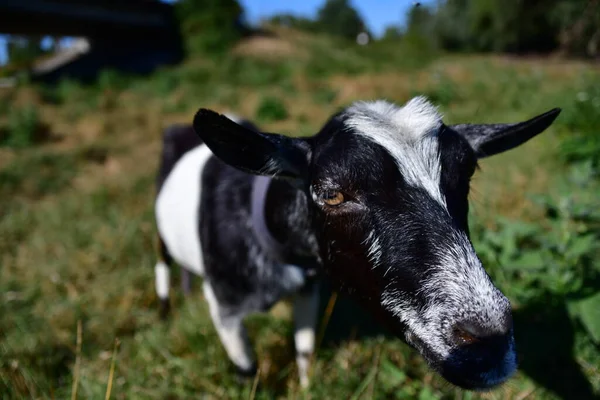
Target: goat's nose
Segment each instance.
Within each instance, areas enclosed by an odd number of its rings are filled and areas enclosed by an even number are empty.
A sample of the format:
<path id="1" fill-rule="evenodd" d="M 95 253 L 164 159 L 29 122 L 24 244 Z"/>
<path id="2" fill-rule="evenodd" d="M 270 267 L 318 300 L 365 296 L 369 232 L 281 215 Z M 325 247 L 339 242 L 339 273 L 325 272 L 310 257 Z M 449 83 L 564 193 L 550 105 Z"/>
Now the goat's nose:
<path id="1" fill-rule="evenodd" d="M 452 336 L 456 345 L 461 346 L 483 342 L 504 337 L 511 331 L 513 325 L 511 312 L 508 309 L 498 320 L 493 323 L 490 321 L 477 321 L 473 319 L 461 321 L 454 326 Z"/>

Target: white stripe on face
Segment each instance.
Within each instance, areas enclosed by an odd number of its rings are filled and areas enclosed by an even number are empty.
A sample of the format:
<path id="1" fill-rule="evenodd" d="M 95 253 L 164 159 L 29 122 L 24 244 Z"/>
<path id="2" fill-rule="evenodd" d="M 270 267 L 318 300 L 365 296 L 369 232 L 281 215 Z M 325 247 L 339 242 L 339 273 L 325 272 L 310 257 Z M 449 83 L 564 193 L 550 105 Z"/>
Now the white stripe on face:
<path id="1" fill-rule="evenodd" d="M 382 146 L 394 158 L 404 177 L 411 185 L 424 188 L 436 201 L 446 208 L 445 199 L 440 190 L 441 168 L 439 157 L 437 132 L 441 126 L 441 117 L 436 108 L 423 97 L 416 97 L 411 100 L 402 108 L 386 101 L 364 102 L 358 102 L 349 107 L 346 112 L 347 118 L 346 125 L 354 129 L 356 133 Z"/>

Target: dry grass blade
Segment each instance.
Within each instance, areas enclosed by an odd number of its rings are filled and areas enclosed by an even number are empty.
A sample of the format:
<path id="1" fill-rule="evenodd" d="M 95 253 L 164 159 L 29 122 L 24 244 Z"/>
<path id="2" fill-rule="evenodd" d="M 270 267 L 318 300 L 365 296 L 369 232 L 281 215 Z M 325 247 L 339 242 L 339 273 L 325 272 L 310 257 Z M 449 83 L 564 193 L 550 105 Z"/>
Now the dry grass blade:
<path id="1" fill-rule="evenodd" d="M 524 391 L 517 396 L 516 395 L 515 400 L 523 400 L 527 398 L 533 394 L 536 390 L 536 388 L 535 387 L 531 388 L 531 389 Z"/>
<path id="2" fill-rule="evenodd" d="M 375 392 L 375 383 L 377 379 L 377 375 L 379 371 L 379 368 L 381 355 L 383 348 L 383 343 L 380 343 L 377 350 L 376 358 L 375 358 L 373 367 L 374 371 L 373 378 L 369 387 L 369 394 L 367 398 L 371 399 L 374 398 Z"/>
<path id="3" fill-rule="evenodd" d="M 254 400 L 256 395 L 260 373 L 260 368 L 257 368 L 257 370 L 253 383 L 252 389 L 250 395 L 249 400 Z"/>
<path id="4" fill-rule="evenodd" d="M 359 399 L 363 392 L 371 385 L 371 393 L 368 399 L 373 398 L 373 384 L 379 368 L 379 362 L 382 349 L 381 345 L 380 345 L 377 352 L 374 357 L 373 361 L 373 365 L 371 369 L 368 374 L 363 381 L 351 398 L 353 400 Z"/>
<path id="5" fill-rule="evenodd" d="M 105 396 L 105 400 L 109 400 L 110 398 L 114 376 L 114 372 L 116 363 L 116 360 L 118 349 L 120 342 L 118 338 L 115 338 L 115 340 L 112 357 L 109 375 L 106 392 Z"/>
<path id="6" fill-rule="evenodd" d="M 82 327 L 81 320 L 78 320 L 77 327 L 76 350 L 76 357 L 75 368 L 73 374 L 73 379 L 71 395 L 71 400 L 75 400 L 77 397 L 77 393 L 79 380 L 81 360 L 82 335 Z"/>
<path id="7" fill-rule="evenodd" d="M 319 332 L 316 341 L 315 348 L 311 356 L 311 360 L 310 364 L 312 367 L 317 352 L 321 345 L 328 324 L 334 309 L 337 298 L 337 292 L 332 292 L 330 297 L 321 322 Z M 309 377 L 312 378 L 313 367 L 309 369 Z"/>
<path id="8" fill-rule="evenodd" d="M 333 292 L 330 297 L 329 301 L 324 313 L 316 343 L 315 350 L 313 354 L 314 355 L 320 347 L 329 321 L 334 309 L 337 298 L 337 292 Z"/>

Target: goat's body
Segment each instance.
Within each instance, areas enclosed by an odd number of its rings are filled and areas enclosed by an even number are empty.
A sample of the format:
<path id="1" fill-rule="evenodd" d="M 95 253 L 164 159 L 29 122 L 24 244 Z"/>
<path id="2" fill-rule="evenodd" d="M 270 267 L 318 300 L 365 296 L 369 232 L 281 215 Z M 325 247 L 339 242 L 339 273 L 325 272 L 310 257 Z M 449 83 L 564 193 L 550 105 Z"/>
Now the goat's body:
<path id="1" fill-rule="evenodd" d="M 266 311 L 284 296 L 296 293 L 305 285 L 305 278 L 302 268 L 287 263 L 261 246 L 253 226 L 251 195 L 254 176 L 233 168 L 214 157 L 208 147 L 200 142 L 195 142 L 188 136 L 195 135 L 191 129 L 183 127 L 174 127 L 166 133 L 155 208 L 158 231 L 164 253 L 155 268 L 157 293 L 161 300 L 168 302 L 169 277 L 168 264 L 171 259 L 187 270 L 204 277 L 203 289 L 215 326 L 231 360 L 244 374 L 254 370 L 254 361 L 242 322 L 245 316 L 254 312 Z M 297 310 L 297 345 L 302 348 L 302 353 L 311 353 L 314 334 L 313 330 L 316 293 L 310 290 L 299 295 Z M 302 357 L 302 364 L 307 366 L 306 356 Z"/>

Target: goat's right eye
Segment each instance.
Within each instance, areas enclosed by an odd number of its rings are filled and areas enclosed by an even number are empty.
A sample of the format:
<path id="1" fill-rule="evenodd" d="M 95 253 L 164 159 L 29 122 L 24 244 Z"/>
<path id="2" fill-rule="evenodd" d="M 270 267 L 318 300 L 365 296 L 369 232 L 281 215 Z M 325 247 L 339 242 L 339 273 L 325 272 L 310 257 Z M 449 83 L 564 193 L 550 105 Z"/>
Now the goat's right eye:
<path id="1" fill-rule="evenodd" d="M 335 191 L 328 191 L 330 192 L 326 192 L 323 196 L 323 202 L 329 206 L 337 206 L 343 203 L 345 199 L 344 200 L 344 196 L 341 192 Z"/>

